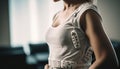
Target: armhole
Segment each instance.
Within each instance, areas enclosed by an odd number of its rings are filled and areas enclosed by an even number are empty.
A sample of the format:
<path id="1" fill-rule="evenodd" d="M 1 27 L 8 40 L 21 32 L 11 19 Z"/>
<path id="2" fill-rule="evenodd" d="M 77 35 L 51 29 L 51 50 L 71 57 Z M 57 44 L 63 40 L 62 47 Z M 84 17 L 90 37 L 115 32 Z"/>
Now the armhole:
<path id="1" fill-rule="evenodd" d="M 58 13 L 55 13 L 52 19 L 53 22 L 56 18 L 57 18 L 58 14 L 60 11 L 56 12 Z"/>
<path id="2" fill-rule="evenodd" d="M 95 12 L 96 14 L 100 16 L 101 19 L 101 17 L 96 6 L 95 5 L 91 5 L 89 4 L 87 5 L 82 9 L 81 9 L 77 15 L 77 22 L 78 28 L 80 28 L 83 33 L 85 33 L 83 27 L 82 29 L 81 21 L 82 23 L 81 19 L 85 19 L 85 14 L 86 16 L 87 11 L 91 10 Z M 84 18 L 81 18 L 82 17 Z M 85 21 L 84 20 L 84 22 L 85 22 Z"/>

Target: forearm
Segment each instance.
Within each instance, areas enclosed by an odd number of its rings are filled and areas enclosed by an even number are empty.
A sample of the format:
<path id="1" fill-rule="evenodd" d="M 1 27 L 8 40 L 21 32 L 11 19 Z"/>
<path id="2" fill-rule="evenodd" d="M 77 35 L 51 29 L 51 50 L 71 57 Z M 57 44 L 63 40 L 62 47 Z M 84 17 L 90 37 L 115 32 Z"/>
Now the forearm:
<path id="1" fill-rule="evenodd" d="M 95 61 L 89 68 L 90 69 L 118 69 L 118 67 L 116 63 L 116 61 L 115 61 L 109 57 L 105 59 L 100 59 Z"/>

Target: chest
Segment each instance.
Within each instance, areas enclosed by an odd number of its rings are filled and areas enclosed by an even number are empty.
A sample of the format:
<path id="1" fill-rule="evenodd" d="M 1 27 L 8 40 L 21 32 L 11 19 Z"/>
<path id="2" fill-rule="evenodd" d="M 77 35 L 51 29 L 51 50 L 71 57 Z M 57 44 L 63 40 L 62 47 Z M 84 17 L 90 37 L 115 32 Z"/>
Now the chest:
<path id="1" fill-rule="evenodd" d="M 64 23 L 71 17 L 73 12 L 71 11 L 65 11 L 63 12 L 59 12 L 61 13 L 57 14 L 53 20 L 52 26 L 55 27 L 59 26 L 59 25 Z"/>

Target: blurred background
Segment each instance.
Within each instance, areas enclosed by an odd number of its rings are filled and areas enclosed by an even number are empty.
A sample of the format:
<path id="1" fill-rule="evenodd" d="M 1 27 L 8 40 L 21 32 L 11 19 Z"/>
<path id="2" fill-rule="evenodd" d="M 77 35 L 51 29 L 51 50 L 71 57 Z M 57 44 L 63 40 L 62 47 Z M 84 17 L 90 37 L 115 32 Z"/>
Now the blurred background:
<path id="1" fill-rule="evenodd" d="M 45 65 L 48 61 L 47 62 L 49 51 L 48 46 L 45 40 L 45 35 L 48 28 L 51 24 L 53 15 L 60 10 L 63 6 L 61 1 L 56 3 L 55 3 L 51 0 L 0 0 L 0 69 L 11 69 L 9 68 L 16 69 L 43 69 L 44 63 Z M 120 24 L 120 7 L 119 9 L 120 4 L 120 0 L 98 0 L 96 5 L 98 6 L 99 12 L 101 15 L 103 19 L 103 25 L 106 33 L 109 37 L 112 42 L 118 57 L 120 57 L 119 53 L 118 53 L 120 49 L 120 32 L 119 28 Z"/>

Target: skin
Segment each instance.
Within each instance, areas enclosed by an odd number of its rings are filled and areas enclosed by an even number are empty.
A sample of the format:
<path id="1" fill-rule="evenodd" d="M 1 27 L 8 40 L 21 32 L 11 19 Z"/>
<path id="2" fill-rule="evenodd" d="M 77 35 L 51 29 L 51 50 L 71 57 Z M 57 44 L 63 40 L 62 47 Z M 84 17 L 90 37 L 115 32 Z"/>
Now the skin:
<path id="1" fill-rule="evenodd" d="M 96 60 L 94 62 L 89 68 L 90 69 L 117 69 L 118 67 L 118 60 L 116 56 L 116 54 L 111 43 L 109 39 L 104 31 L 103 27 L 101 23 L 102 23 L 101 17 L 96 12 L 92 10 L 87 10 L 81 17 L 80 19 L 82 28 L 86 34 L 87 38 L 88 38 L 95 55 Z M 73 3 L 74 2 L 70 2 L 70 0 L 63 0 L 64 4 L 64 7 L 62 12 L 60 12 L 60 14 L 57 18 L 52 25 L 52 26 L 56 27 L 58 26 L 62 23 L 64 23 L 65 19 L 79 6 L 80 6 L 82 2 L 78 1 L 80 2 L 76 4 L 76 2 L 77 0 Z M 48 65 L 45 65 L 45 69 L 48 69 Z M 54 2 L 60 1 L 58 0 L 54 0 Z"/>
<path id="2" fill-rule="evenodd" d="M 110 41 L 105 33 L 103 28 L 101 22 L 100 16 L 95 12 L 92 10 L 90 10 L 85 13 L 87 14 L 84 14 L 85 18 L 85 22 L 84 23 L 86 27 L 85 26 L 85 31 L 88 38 L 93 49 L 95 56 L 96 60 L 91 66 L 89 69 L 117 69 L 118 65 L 118 60 L 116 56 L 116 54 L 113 48 L 111 43 L 110 42 Z"/>

